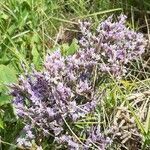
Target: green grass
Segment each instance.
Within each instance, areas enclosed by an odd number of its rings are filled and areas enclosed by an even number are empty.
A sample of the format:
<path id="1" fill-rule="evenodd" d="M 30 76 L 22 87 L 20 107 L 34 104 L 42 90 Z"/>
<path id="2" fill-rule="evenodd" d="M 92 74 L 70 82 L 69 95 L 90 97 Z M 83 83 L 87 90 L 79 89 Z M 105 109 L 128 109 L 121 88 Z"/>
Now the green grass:
<path id="1" fill-rule="evenodd" d="M 6 85 L 13 82 L 17 82 L 18 75 L 24 72 L 23 66 L 28 69 L 30 69 L 30 65 L 33 63 L 37 69 L 41 70 L 42 63 L 45 55 L 56 47 L 60 45 L 63 51 L 71 51 L 72 54 L 74 49 L 77 45 L 73 42 L 71 45 L 67 43 L 68 35 L 61 35 L 64 33 L 68 32 L 73 35 L 77 32 L 76 24 L 79 19 L 87 19 L 91 18 L 96 24 L 105 17 L 113 13 L 120 14 L 123 10 L 129 17 L 129 26 L 136 30 L 138 30 L 149 33 L 149 11 L 150 5 L 149 0 L 142 1 L 138 0 L 134 1 L 130 0 L 123 1 L 97 0 L 94 1 L 88 0 L 24 0 L 1 0 L 0 3 L 0 134 L 2 146 L 0 149 L 8 149 L 12 150 L 16 145 L 15 141 L 22 128 L 23 124 L 17 120 L 13 112 L 13 109 L 10 103 L 11 99 L 9 95 L 9 91 Z M 100 107 L 97 111 L 96 122 L 92 122 L 92 117 L 89 116 L 88 120 L 81 120 L 75 124 L 80 128 L 81 128 L 90 124 L 101 124 L 101 125 L 106 133 L 109 126 L 110 128 L 116 119 L 119 108 L 124 109 L 126 109 L 125 114 L 128 112 L 129 119 L 134 118 L 134 124 L 136 124 L 137 128 L 142 135 L 143 145 L 143 149 L 150 145 L 150 111 L 149 102 L 150 94 L 144 92 L 150 90 L 150 85 L 149 58 L 147 59 L 143 59 L 139 62 L 132 64 L 130 71 L 124 79 L 116 82 L 113 78 L 110 84 L 103 83 L 100 88 L 101 90 L 105 90 L 106 94 L 103 98 Z M 119 141 L 114 147 L 126 146 Z M 61 46 L 59 42 L 59 38 L 62 40 Z M 127 126 L 126 122 L 121 126 Z M 143 114 L 145 118 L 141 118 Z M 116 123 L 120 124 L 120 121 Z M 124 132 L 120 133 L 124 135 Z M 140 100 L 140 102 L 136 101 Z"/>

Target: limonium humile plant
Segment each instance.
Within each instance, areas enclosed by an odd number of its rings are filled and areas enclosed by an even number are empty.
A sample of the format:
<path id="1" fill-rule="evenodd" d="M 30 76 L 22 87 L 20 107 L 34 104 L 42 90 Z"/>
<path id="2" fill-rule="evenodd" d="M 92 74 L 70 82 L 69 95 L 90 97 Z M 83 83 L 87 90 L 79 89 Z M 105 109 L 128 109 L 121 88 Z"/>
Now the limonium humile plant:
<path id="1" fill-rule="evenodd" d="M 125 26 L 126 16 L 120 15 L 115 23 L 112 16 L 100 23 L 95 32 L 90 29 L 91 25 L 88 21 L 80 22 L 80 27 L 82 34 L 79 44 L 80 47 L 75 54 L 64 57 L 59 49 L 52 53 L 47 55 L 44 64 L 44 69 L 39 72 L 34 69 L 31 73 L 29 73 L 24 76 L 21 75 L 19 79 L 19 83 L 12 85 L 13 104 L 14 105 L 17 116 L 22 119 L 25 124 L 23 131 L 24 134 L 17 139 L 17 143 L 19 147 L 31 148 L 34 142 L 42 149 L 42 142 L 50 137 L 53 139 L 51 143 L 59 146 L 55 148 L 61 149 L 65 148 L 71 150 L 82 150 L 95 149 L 104 150 L 112 141 L 110 138 L 105 136 L 100 130 L 100 125 L 92 125 L 82 131 L 84 138 L 80 138 L 81 131 L 76 130 L 74 123 L 80 119 L 85 118 L 90 114 L 94 114 L 97 105 L 98 105 L 101 98 L 101 93 L 98 88 L 98 82 L 101 80 L 102 74 L 109 74 L 117 78 L 123 77 L 127 70 L 127 66 L 130 61 L 138 58 L 144 51 L 146 45 L 146 41 L 141 33 L 137 33 Z"/>

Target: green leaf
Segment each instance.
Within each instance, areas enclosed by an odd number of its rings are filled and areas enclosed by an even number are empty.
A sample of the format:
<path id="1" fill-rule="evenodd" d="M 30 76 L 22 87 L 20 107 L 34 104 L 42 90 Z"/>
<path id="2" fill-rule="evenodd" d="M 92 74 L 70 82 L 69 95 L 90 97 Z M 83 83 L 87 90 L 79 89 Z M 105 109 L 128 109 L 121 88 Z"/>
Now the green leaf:
<path id="1" fill-rule="evenodd" d="M 0 98 L 0 106 L 2 106 L 2 105 L 10 103 L 10 96 L 7 95 L 3 93 L 1 93 Z"/>
<path id="2" fill-rule="evenodd" d="M 12 69 L 7 66 L 4 65 L 0 65 L 0 84 L 4 84 L 13 83 L 17 81 L 16 72 Z"/>
<path id="3" fill-rule="evenodd" d="M 9 59 L 5 54 L 0 60 L 0 64 L 6 65 L 10 63 L 11 61 L 10 57 Z"/>
<path id="4" fill-rule="evenodd" d="M 65 44 L 62 44 L 61 48 L 62 46 L 62 55 L 66 56 L 67 54 L 67 50 L 68 52 L 69 47 L 68 43 L 63 43 Z"/>
<path id="5" fill-rule="evenodd" d="M 37 33 L 34 33 L 32 37 L 32 39 L 30 39 L 32 44 L 37 43 L 39 43 L 39 39 L 40 41 L 39 36 Z"/>
<path id="6" fill-rule="evenodd" d="M 4 129 L 3 121 L 0 117 L 0 128 Z"/>
<path id="7" fill-rule="evenodd" d="M 10 17 L 3 12 L 1 12 L 0 16 L 1 14 L 0 18 L 1 18 L 5 20 L 6 20 Z"/>
<path id="8" fill-rule="evenodd" d="M 17 81 L 16 72 L 8 66 L 2 65 L 0 65 L 0 87 L 1 85 L 0 93 L 1 91 L 0 96 L 0 106 L 5 105 L 3 104 L 8 104 L 10 101 L 10 96 L 6 94 L 7 90 L 8 90 L 6 85 L 4 84 L 8 84 L 13 83 Z"/>
<path id="9" fill-rule="evenodd" d="M 69 47 L 69 44 L 68 43 L 64 43 L 62 46 L 62 52 L 64 56 L 72 55 L 77 51 L 79 47 L 77 43 L 78 43 L 76 39 L 75 38 Z"/>
<path id="10" fill-rule="evenodd" d="M 67 55 L 72 55 L 77 51 L 79 47 L 77 43 L 79 42 L 75 39 L 74 39 L 67 51 Z"/>
<path id="11" fill-rule="evenodd" d="M 1 85 L 0 87 L 0 92 L 1 92 L 3 88 L 2 87 Z"/>
<path id="12" fill-rule="evenodd" d="M 36 67 L 38 67 L 40 60 L 40 56 L 38 51 L 37 50 L 35 45 L 33 43 L 32 53 L 31 51 L 33 58 L 33 62 Z"/>

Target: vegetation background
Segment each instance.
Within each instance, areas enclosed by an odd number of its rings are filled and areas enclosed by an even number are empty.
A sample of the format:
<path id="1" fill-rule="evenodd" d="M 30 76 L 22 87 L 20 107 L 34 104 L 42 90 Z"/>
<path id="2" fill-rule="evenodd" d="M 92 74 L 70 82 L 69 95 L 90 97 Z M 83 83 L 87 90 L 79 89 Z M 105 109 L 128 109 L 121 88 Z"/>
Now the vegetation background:
<path id="1" fill-rule="evenodd" d="M 112 14 L 116 14 L 125 13 L 128 17 L 128 26 L 136 31 L 144 33 L 146 37 L 150 40 L 150 0 L 0 0 L 0 148 L 5 150 L 10 149 L 10 150 L 16 147 L 16 140 L 23 126 L 23 125 L 15 116 L 11 102 L 11 97 L 9 93 L 9 89 L 7 85 L 11 83 L 17 82 L 17 77 L 24 72 L 24 67 L 29 69 L 32 63 L 39 70 L 41 69 L 43 60 L 45 55 L 59 46 L 65 54 L 74 52 L 77 47 L 77 42 L 78 36 L 80 36 L 77 24 L 78 19 L 92 19 L 96 26 L 101 20 Z M 104 84 L 101 88 L 107 88 L 106 96 L 99 113 L 102 125 L 104 129 L 110 126 L 113 119 L 118 117 L 118 110 L 128 113 L 128 119 L 134 117 L 136 126 L 142 135 L 142 145 L 143 149 L 150 148 L 150 108 L 149 104 L 150 100 L 150 57 L 149 45 L 146 51 L 140 60 L 140 62 L 134 62 L 131 66 L 130 71 L 125 78 L 118 83 L 114 80 L 110 85 Z M 133 150 L 138 148 L 133 148 L 131 142 L 125 145 L 120 139 L 116 142 L 117 147 L 121 149 L 122 146 L 126 147 Z M 133 145 L 137 145 L 134 142 Z"/>

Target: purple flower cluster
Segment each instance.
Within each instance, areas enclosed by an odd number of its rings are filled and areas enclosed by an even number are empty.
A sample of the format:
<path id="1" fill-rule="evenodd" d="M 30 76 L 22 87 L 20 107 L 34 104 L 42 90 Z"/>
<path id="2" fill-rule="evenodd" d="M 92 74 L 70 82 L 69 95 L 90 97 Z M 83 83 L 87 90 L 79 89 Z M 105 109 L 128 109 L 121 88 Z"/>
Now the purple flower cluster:
<path id="1" fill-rule="evenodd" d="M 88 22 L 81 22 L 81 31 L 83 35 L 83 36 L 80 41 L 80 44 L 82 48 L 82 50 L 86 51 L 86 53 L 92 53 L 91 55 L 96 61 L 96 63 L 99 63 L 99 70 L 105 72 L 109 73 L 114 76 L 116 77 L 120 77 L 125 74 L 127 70 L 126 66 L 130 61 L 138 58 L 144 51 L 147 44 L 147 40 L 143 37 L 143 34 L 134 32 L 135 31 L 131 30 L 125 26 L 126 18 L 126 16 L 122 15 L 121 14 L 118 18 L 119 21 L 115 22 L 113 22 L 113 16 L 111 16 L 106 20 L 99 24 L 98 28 L 97 28 L 96 32 L 92 32 L 90 28 L 91 24 Z"/>
<path id="2" fill-rule="evenodd" d="M 44 65 L 44 71 L 38 72 L 33 69 L 32 73 L 20 77 L 19 84 L 12 86 L 13 102 L 18 116 L 23 119 L 24 123 L 26 124 L 23 130 L 25 134 L 17 140 L 19 146 L 31 147 L 33 141 L 39 144 L 46 138 L 50 136 L 54 138 L 54 143 L 65 143 L 71 149 L 77 150 L 78 149 L 89 149 L 94 146 L 97 149 L 105 149 L 106 146 L 110 141 L 101 134 L 97 127 L 93 127 L 93 129 L 87 132 L 86 139 L 82 141 L 78 138 L 78 134 L 74 137 L 70 132 L 70 126 L 79 119 L 85 117 L 94 111 L 96 107 L 101 95 L 96 87 L 103 71 L 109 72 L 116 76 L 120 75 L 124 72 L 125 64 L 139 55 L 144 52 L 145 42 L 142 34 L 138 34 L 130 30 L 124 26 L 125 18 L 124 16 L 120 16 L 119 21 L 112 23 L 112 17 L 108 18 L 106 21 L 102 22 L 98 28 L 96 33 L 92 33 L 90 30 L 90 24 L 86 22 L 81 23 L 81 29 L 83 36 L 81 40 L 79 41 L 81 45 L 79 50 L 74 55 L 65 57 L 62 56 L 60 50 L 58 50 L 47 56 Z"/>
<path id="3" fill-rule="evenodd" d="M 12 94 L 14 97 L 13 101 L 15 106 L 16 112 L 19 117 L 23 119 L 26 124 L 24 129 L 25 137 L 18 139 L 18 144 L 26 147 L 31 145 L 30 141 L 36 140 L 39 136 L 41 137 L 54 136 L 56 143 L 59 136 L 64 136 L 65 131 L 64 126 L 65 125 L 64 120 L 68 121 L 72 123 L 92 112 L 95 108 L 98 100 L 100 96 L 94 88 L 93 81 L 93 77 L 95 65 L 82 58 L 80 53 L 70 56 L 66 58 L 62 57 L 62 56 L 59 50 L 52 54 L 47 56 L 44 64 L 45 68 L 43 71 L 39 72 L 35 70 L 30 74 L 26 75 L 25 77 L 21 76 L 18 85 L 13 85 L 13 89 Z"/>
<path id="4" fill-rule="evenodd" d="M 58 140 L 59 144 L 65 143 L 67 146 L 69 150 L 87 150 L 91 149 L 96 150 L 94 149 L 101 150 L 105 150 L 107 146 L 111 144 L 112 143 L 111 139 L 107 137 L 105 138 L 103 134 L 101 134 L 100 129 L 98 126 L 92 126 L 91 128 L 85 131 L 86 135 L 86 140 L 85 138 L 84 143 L 82 142 L 79 143 L 73 136 L 68 135 L 64 135 L 60 137 L 59 138 Z"/>

